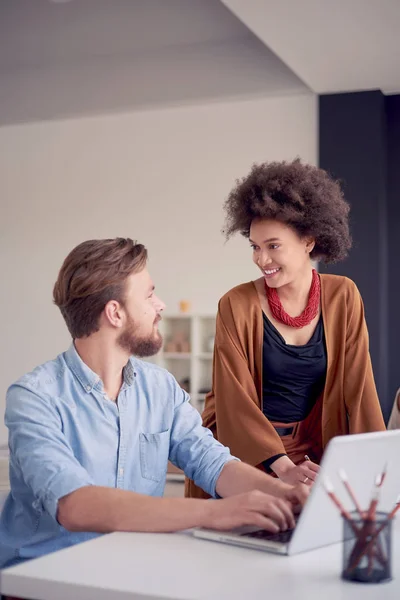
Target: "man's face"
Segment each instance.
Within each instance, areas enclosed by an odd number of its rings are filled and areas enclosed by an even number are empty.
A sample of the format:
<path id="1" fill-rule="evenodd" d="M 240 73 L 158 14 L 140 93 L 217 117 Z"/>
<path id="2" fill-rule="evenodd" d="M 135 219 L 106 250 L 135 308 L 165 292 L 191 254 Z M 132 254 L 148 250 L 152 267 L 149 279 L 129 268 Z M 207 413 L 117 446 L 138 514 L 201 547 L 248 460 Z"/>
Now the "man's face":
<path id="1" fill-rule="evenodd" d="M 156 354 L 161 348 L 163 340 L 158 328 L 158 324 L 161 319 L 161 312 L 165 309 L 165 304 L 154 294 L 154 285 L 146 267 L 141 272 L 130 275 L 126 280 L 124 310 L 126 317 L 126 322 L 123 329 L 117 340 L 118 345 L 130 354 L 142 357 L 147 357 Z"/>

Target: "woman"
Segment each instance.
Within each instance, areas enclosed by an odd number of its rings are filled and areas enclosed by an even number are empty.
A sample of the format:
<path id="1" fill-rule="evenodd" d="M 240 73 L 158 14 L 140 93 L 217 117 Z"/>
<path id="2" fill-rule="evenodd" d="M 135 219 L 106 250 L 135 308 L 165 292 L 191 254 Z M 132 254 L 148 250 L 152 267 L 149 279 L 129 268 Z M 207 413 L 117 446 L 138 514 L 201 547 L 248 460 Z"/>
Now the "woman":
<path id="1" fill-rule="evenodd" d="M 322 170 L 296 160 L 290 163 L 266 163 L 253 166 L 249 175 L 238 182 L 226 201 L 226 238 L 237 232 L 249 239 L 254 262 L 261 272 L 260 279 L 234 287 L 220 300 L 217 317 L 212 391 L 207 395 L 202 424 L 211 429 L 215 437 L 243 461 L 259 467 L 291 484 L 302 482 L 310 485 L 315 480 L 324 448 L 331 438 L 337 435 L 381 430 L 385 428 L 372 372 L 367 331 L 362 300 L 355 284 L 349 278 L 332 275 L 318 275 L 313 268 L 313 259 L 331 263 L 345 258 L 351 245 L 348 223 L 349 206 L 344 199 L 339 185 Z M 186 481 L 186 495 L 194 497 L 206 495 L 190 481 Z"/>

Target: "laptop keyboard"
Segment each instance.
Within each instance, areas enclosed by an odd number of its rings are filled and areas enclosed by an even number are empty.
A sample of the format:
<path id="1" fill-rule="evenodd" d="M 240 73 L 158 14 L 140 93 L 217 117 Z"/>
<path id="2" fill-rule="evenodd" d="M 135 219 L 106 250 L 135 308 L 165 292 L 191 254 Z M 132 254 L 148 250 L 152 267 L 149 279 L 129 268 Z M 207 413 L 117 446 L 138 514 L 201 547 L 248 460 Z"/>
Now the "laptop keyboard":
<path id="1" fill-rule="evenodd" d="M 276 533 L 272 533 L 265 530 L 259 530 L 254 532 L 241 534 L 247 538 L 248 537 L 277 542 L 282 543 L 288 543 L 290 540 L 295 529 L 291 529 Z"/>

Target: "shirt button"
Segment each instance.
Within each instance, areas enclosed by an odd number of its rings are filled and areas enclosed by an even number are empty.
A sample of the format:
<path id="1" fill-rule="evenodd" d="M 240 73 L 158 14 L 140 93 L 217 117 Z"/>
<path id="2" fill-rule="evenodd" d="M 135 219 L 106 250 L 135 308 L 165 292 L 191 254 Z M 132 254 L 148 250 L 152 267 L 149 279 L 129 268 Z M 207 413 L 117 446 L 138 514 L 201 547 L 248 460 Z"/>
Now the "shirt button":
<path id="1" fill-rule="evenodd" d="M 121 468 L 119 470 L 119 474 L 121 477 L 124 473 L 124 470 L 125 469 Z"/>
<path id="2" fill-rule="evenodd" d="M 91 391 L 91 386 L 89 385 L 86 386 L 86 391 L 89 392 Z"/>

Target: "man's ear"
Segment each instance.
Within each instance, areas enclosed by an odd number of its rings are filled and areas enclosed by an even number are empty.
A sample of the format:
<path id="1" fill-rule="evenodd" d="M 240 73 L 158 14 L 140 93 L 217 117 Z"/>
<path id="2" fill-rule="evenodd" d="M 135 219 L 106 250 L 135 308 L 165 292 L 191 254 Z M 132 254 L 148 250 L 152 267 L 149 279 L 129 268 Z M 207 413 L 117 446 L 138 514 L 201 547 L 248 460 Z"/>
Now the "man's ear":
<path id="1" fill-rule="evenodd" d="M 108 323 L 114 327 L 121 328 L 123 324 L 123 310 L 121 304 L 114 300 L 110 300 L 104 308 L 104 316 Z"/>

